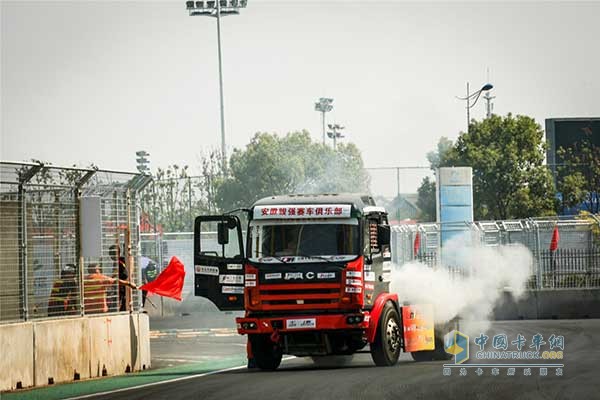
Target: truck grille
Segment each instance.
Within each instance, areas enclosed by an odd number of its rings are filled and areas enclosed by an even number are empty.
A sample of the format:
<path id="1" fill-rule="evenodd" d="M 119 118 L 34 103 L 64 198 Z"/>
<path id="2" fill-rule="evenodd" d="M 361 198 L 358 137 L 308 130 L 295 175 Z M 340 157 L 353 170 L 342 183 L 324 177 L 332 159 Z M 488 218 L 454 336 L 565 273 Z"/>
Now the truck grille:
<path id="1" fill-rule="evenodd" d="M 260 286 L 260 297 L 263 310 L 285 310 L 318 308 L 320 309 L 337 308 L 339 305 L 341 290 L 340 284 L 336 283 L 319 283 L 317 284 L 288 284 L 284 285 L 278 284 Z"/>

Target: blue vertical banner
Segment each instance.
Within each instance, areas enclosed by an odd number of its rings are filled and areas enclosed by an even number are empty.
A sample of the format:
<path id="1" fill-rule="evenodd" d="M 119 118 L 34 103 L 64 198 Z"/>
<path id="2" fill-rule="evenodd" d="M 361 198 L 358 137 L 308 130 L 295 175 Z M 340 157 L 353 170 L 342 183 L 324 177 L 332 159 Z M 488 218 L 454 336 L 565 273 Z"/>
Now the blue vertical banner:
<path id="1" fill-rule="evenodd" d="M 472 167 L 444 167 L 437 170 L 436 189 L 437 221 L 440 226 L 440 243 L 442 258 L 442 264 L 444 259 L 443 252 L 444 245 L 452 238 L 458 235 L 461 235 L 470 230 L 469 224 L 473 222 L 473 201 L 472 178 Z"/>

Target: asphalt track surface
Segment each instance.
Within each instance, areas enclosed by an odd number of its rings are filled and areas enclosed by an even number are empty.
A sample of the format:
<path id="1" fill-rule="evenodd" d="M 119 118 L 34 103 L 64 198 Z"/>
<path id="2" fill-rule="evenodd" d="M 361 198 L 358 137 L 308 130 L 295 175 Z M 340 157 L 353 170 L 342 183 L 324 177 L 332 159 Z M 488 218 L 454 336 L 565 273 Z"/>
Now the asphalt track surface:
<path id="1" fill-rule="evenodd" d="M 307 358 L 294 358 L 284 361 L 276 372 L 264 372 L 241 368 L 174 382 L 166 382 L 147 387 L 132 389 L 91 397 L 95 399 L 220 399 L 398 399 L 402 398 L 453 399 L 600 399 L 600 320 L 540 320 L 536 321 L 508 321 L 494 322 L 490 328 L 466 327 L 472 342 L 478 331 L 482 331 L 490 337 L 489 348 L 492 336 L 498 333 L 506 333 L 511 340 L 519 334 L 527 337 L 527 347 L 536 333 L 542 334 L 545 341 L 553 334 L 565 336 L 564 360 L 535 361 L 541 363 L 565 364 L 560 370 L 563 376 L 557 376 L 557 368 L 547 368 L 547 376 L 540 376 L 540 368 L 531 368 L 531 375 L 526 375 L 525 368 L 518 367 L 514 376 L 508 376 L 508 367 L 500 367 L 498 376 L 492 375 L 492 368 L 484 368 L 481 375 L 477 375 L 475 367 L 465 367 L 467 376 L 460 376 L 460 368 L 451 367 L 451 376 L 443 376 L 444 362 L 415 363 L 408 354 L 402 354 L 398 364 L 392 367 L 374 367 L 369 354 L 359 354 L 346 366 L 334 368 L 318 368 Z M 472 343 L 470 363 L 482 362 L 474 359 L 477 347 Z M 180 378 L 184 375 L 174 375 L 173 378 Z"/>

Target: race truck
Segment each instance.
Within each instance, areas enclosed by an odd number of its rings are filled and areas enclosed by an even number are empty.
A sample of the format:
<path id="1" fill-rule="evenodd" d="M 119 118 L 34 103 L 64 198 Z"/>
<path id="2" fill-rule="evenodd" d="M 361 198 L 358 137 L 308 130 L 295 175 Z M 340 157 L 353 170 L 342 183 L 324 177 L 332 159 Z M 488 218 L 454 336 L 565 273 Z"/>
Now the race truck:
<path id="1" fill-rule="evenodd" d="M 433 312 L 430 306 L 399 304 L 398 295 L 389 292 L 391 272 L 390 231 L 386 210 L 376 205 L 372 197 L 365 195 L 322 194 L 275 196 L 259 200 L 249 209 L 244 209 L 248 222 L 244 236 L 239 216 L 233 213 L 196 217 L 194 230 L 195 295 L 208 298 L 222 311 L 245 310 L 244 317 L 236 318 L 238 334 L 247 334 L 256 364 L 260 369 L 273 370 L 279 366 L 283 354 L 312 357 L 315 362 L 331 356 L 350 355 L 362 351 L 368 344 L 373 361 L 379 366 L 391 366 L 397 362 L 401 350 L 412 354 L 417 361 L 447 358 L 442 341 L 434 336 Z"/>

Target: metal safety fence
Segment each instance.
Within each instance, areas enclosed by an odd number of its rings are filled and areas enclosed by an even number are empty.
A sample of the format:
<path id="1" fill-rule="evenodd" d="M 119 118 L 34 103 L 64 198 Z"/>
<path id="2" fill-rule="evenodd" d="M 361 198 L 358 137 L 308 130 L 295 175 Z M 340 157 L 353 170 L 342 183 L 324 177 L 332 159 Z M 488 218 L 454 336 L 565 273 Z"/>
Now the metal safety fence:
<path id="1" fill-rule="evenodd" d="M 545 219 L 533 218 L 525 220 L 485 221 L 463 224 L 462 230 L 469 233 L 467 237 L 475 244 L 483 246 L 493 246 L 521 244 L 530 250 L 533 257 L 533 263 L 527 287 L 533 289 L 600 288 L 600 219 L 597 215 L 588 214 L 575 218 L 566 218 Z M 441 225 L 434 223 L 401 225 L 392 227 L 391 241 L 393 262 L 399 266 L 415 260 L 433 267 L 442 266 L 440 243 Z M 558 249 L 553 250 L 549 249 L 555 227 L 559 233 Z"/>
<path id="2" fill-rule="evenodd" d="M 137 310 L 140 306 L 140 294 L 135 290 L 125 289 L 123 282 L 140 283 L 141 272 L 139 266 L 139 192 L 152 180 L 149 176 L 130 173 L 89 168 L 62 167 L 35 163 L 0 161 L 0 323 L 125 310 Z M 82 252 L 81 209 L 82 201 L 88 198 L 97 198 L 99 217 L 98 255 L 84 257 Z"/>

